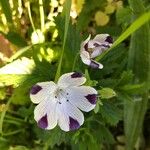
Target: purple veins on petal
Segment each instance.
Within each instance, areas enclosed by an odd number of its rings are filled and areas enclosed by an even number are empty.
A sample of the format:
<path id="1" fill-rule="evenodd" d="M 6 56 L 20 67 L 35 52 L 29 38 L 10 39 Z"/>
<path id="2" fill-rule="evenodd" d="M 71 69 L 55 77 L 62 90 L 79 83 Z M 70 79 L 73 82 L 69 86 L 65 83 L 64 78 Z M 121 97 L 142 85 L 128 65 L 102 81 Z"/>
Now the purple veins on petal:
<path id="1" fill-rule="evenodd" d="M 96 104 L 97 96 L 96 94 L 87 94 L 89 95 L 85 96 L 88 101 L 92 104 Z"/>
<path id="2" fill-rule="evenodd" d="M 47 114 L 43 116 L 38 122 L 38 126 L 43 129 L 46 129 L 48 125 Z"/>
<path id="3" fill-rule="evenodd" d="M 74 119 L 71 117 L 69 117 L 69 126 L 70 130 L 75 130 L 79 128 L 80 126 L 79 122 L 75 119 Z"/>
<path id="4" fill-rule="evenodd" d="M 34 85 L 31 89 L 30 93 L 33 94 L 33 95 L 38 93 L 42 88 L 42 87 L 38 85 Z"/>
<path id="5" fill-rule="evenodd" d="M 97 69 L 98 67 L 99 69 L 99 64 L 91 60 L 90 66 L 93 68 Z"/>
<path id="6" fill-rule="evenodd" d="M 108 36 L 105 41 L 109 43 L 113 43 L 113 40 L 111 36 Z"/>
<path id="7" fill-rule="evenodd" d="M 102 46 L 100 44 L 96 43 L 92 44 L 96 47 Z"/>
<path id="8" fill-rule="evenodd" d="M 104 44 L 100 45 L 104 47 L 106 48 L 109 48 L 111 46 Z"/>
<path id="9" fill-rule="evenodd" d="M 82 73 L 76 72 L 74 72 L 71 76 L 71 78 L 79 78 L 83 76 Z"/>

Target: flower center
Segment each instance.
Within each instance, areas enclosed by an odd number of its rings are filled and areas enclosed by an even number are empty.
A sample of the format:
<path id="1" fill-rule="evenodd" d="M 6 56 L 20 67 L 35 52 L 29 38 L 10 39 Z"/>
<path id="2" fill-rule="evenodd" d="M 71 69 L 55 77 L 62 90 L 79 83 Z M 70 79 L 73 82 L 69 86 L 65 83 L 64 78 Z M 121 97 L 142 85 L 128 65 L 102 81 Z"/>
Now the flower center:
<path id="1" fill-rule="evenodd" d="M 68 98 L 69 93 L 67 93 L 63 90 L 65 89 L 59 88 L 58 87 L 54 93 L 55 97 L 55 100 L 60 104 L 65 103 L 63 102 L 68 102 L 69 101 Z"/>

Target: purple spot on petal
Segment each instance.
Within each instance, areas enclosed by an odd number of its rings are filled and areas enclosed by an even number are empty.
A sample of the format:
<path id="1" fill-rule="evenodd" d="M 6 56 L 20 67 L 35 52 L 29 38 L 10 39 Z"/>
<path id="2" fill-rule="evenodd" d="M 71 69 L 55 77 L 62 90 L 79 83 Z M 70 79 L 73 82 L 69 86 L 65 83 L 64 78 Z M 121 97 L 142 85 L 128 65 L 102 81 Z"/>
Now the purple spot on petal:
<path id="1" fill-rule="evenodd" d="M 84 46 L 85 50 L 88 51 L 88 44 L 87 42 Z"/>
<path id="2" fill-rule="evenodd" d="M 95 69 L 98 69 L 99 68 L 99 64 L 91 60 L 90 66 Z"/>
<path id="3" fill-rule="evenodd" d="M 79 122 L 71 117 L 69 117 L 69 123 L 70 121 L 69 126 L 70 130 L 75 130 L 79 128 L 80 126 Z"/>
<path id="4" fill-rule="evenodd" d="M 48 125 L 47 114 L 43 116 L 38 122 L 38 126 L 43 129 L 47 128 Z"/>
<path id="5" fill-rule="evenodd" d="M 92 104 L 96 104 L 97 96 L 96 94 L 87 94 L 89 95 L 85 96 L 88 101 Z"/>
<path id="6" fill-rule="evenodd" d="M 71 76 L 71 78 L 79 78 L 83 76 L 82 73 L 76 72 L 74 72 Z"/>
<path id="7" fill-rule="evenodd" d="M 113 43 L 113 40 L 111 36 L 108 36 L 105 41 L 110 42 L 108 43 Z"/>
<path id="8" fill-rule="evenodd" d="M 35 85 L 31 88 L 30 93 L 33 94 L 37 94 L 42 88 L 42 87 L 38 85 Z"/>

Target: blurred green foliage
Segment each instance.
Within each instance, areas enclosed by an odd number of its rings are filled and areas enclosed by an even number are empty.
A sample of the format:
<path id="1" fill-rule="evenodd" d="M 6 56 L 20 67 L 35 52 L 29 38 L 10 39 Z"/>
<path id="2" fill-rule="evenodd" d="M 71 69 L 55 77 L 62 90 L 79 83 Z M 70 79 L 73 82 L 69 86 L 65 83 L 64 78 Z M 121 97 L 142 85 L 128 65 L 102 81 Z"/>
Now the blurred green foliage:
<path id="1" fill-rule="evenodd" d="M 6 40 L 0 40 L 0 111 L 0 150 L 46 150 L 51 149 L 93 150 L 119 150 L 118 145 L 125 145 L 125 139 L 122 144 L 117 138 L 120 134 L 124 136 L 123 125 L 124 103 L 131 102 L 133 97 L 144 93 L 150 86 L 143 80 L 140 82 L 132 82 L 136 76 L 134 71 L 127 69 L 129 49 L 131 42 L 128 36 L 145 23 L 150 17 L 148 13 L 140 20 L 133 24 L 131 18 L 133 11 L 127 1 L 99 0 L 86 0 L 78 1 L 72 0 L 72 4 L 70 18 L 66 22 L 66 10 L 63 9 L 64 4 L 64 0 L 8 0 L 10 1 L 0 0 L 0 36 Z M 38 128 L 33 118 L 33 113 L 34 107 L 29 98 L 29 92 L 31 87 L 37 82 L 55 80 L 56 75 L 62 52 L 64 48 L 64 52 L 61 64 L 61 74 L 75 70 L 85 73 L 87 80 L 86 85 L 95 87 L 99 93 L 99 98 L 95 110 L 85 115 L 85 124 L 78 130 L 65 133 L 57 127 L 53 130 L 47 131 Z M 103 70 L 94 70 L 84 65 L 79 58 L 80 43 L 90 34 L 94 36 L 101 33 L 107 33 L 112 36 L 114 40 L 120 39 L 115 48 L 110 50 L 101 60 L 104 66 Z M 99 10 L 109 17 L 109 21 L 102 26 L 96 23 L 95 15 Z M 145 0 L 144 3 L 148 11 L 150 6 L 149 2 Z M 150 131 L 146 131 L 149 139 L 150 137 Z M 145 143 L 149 140 L 144 137 Z M 145 144 L 144 148 L 150 146 Z M 150 117 L 145 118 L 149 121 Z M 148 107 L 147 112 L 149 111 L 150 107 Z"/>

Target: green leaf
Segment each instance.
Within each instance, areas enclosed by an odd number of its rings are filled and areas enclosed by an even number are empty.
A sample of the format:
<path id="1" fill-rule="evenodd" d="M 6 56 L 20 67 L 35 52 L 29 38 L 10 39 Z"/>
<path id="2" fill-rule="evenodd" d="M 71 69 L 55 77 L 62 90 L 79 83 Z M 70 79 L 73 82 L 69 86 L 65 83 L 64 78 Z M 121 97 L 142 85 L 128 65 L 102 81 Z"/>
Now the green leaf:
<path id="1" fill-rule="evenodd" d="M 126 32 L 123 32 L 113 44 L 110 49 L 109 49 L 103 53 L 103 54 L 96 58 L 97 62 L 98 61 L 102 58 L 111 50 L 118 45 L 134 32 L 142 26 L 147 22 L 150 20 L 150 12 L 145 12 L 147 13 L 144 13 L 131 24 L 125 31 Z"/>
<path id="2" fill-rule="evenodd" d="M 81 31 L 85 29 L 88 25 L 88 24 L 91 20 L 91 16 L 93 16 L 97 9 L 100 9 L 105 3 L 105 1 L 101 0 L 95 0 L 94 2 L 90 0 L 86 0 L 83 6 L 83 8 L 80 14 L 78 19 L 77 20 L 77 28 Z"/>
<path id="3" fill-rule="evenodd" d="M 11 101 L 11 103 L 18 105 L 24 105 L 29 103 L 30 101 L 29 95 L 31 87 L 32 87 L 33 83 L 29 83 L 27 84 L 23 84 L 18 87 L 14 89 L 13 93 L 10 99 Z"/>
<path id="4" fill-rule="evenodd" d="M 48 132 L 44 134 L 46 135 L 44 135 L 41 129 L 41 132 L 39 132 L 40 139 L 44 140 L 44 149 L 48 149 L 49 146 L 52 150 L 57 144 L 58 146 L 66 140 L 67 134 L 63 132 L 58 128 L 56 126 L 56 128 L 52 130 L 49 132 L 45 131 Z M 40 137 L 43 136 L 45 137 Z"/>
<path id="5" fill-rule="evenodd" d="M 143 25 L 140 29 L 133 33 L 131 37 L 129 53 L 128 65 L 128 69 L 132 70 L 134 74 L 134 77 L 131 83 L 136 84 L 140 84 L 144 82 L 148 85 L 150 85 L 150 33 L 150 25 L 148 22 L 147 24 Z M 138 141 L 139 137 L 142 133 L 144 119 L 147 109 L 149 93 L 149 88 L 147 88 L 144 93 L 140 94 L 135 93 L 132 97 L 132 101 L 126 101 L 124 109 L 124 121 L 126 140 L 126 150 L 133 150 L 135 146 L 135 145 Z M 131 7 L 133 11 L 132 18 L 134 21 L 137 17 L 138 19 L 133 23 L 135 26 L 135 28 L 137 28 L 148 21 L 150 17 L 150 11 L 146 13 L 139 18 L 138 17 L 146 11 L 142 0 L 129 0 L 130 7 Z M 134 24 L 136 21 L 136 25 Z"/>
<path id="6" fill-rule="evenodd" d="M 96 86 L 98 83 L 99 82 L 95 80 L 91 80 L 90 77 L 89 73 L 87 69 L 85 69 L 85 76 L 87 80 L 86 83 L 86 85 L 91 86 Z"/>
<path id="7" fill-rule="evenodd" d="M 98 91 L 100 95 L 101 98 L 104 99 L 109 99 L 115 96 L 116 96 L 116 94 L 114 90 L 110 88 L 102 88 L 102 89 Z"/>
<path id="8" fill-rule="evenodd" d="M 103 105 L 104 106 L 100 107 L 99 112 L 106 121 L 107 122 L 112 125 L 116 125 L 122 118 L 122 111 L 118 108 L 112 103 L 112 104 L 104 102 L 103 101 Z"/>
<path id="9" fill-rule="evenodd" d="M 101 143 L 114 144 L 115 142 L 115 140 L 112 134 L 109 130 L 108 128 L 101 124 L 99 124 L 98 130 L 94 131 L 93 130 L 94 136 L 95 138 L 96 136 L 98 141 L 101 145 Z"/>
<path id="10" fill-rule="evenodd" d="M 3 86 L 7 86 L 14 85 L 12 86 L 17 87 L 20 83 L 24 81 L 26 77 L 26 75 L 20 75 L 8 74 L 2 75 L 1 73 L 0 78 L 0 82 Z"/>
<path id="11" fill-rule="evenodd" d="M 26 52 L 32 48 L 32 46 L 27 46 L 23 48 L 18 50 L 14 55 L 9 58 L 9 62 L 11 62 L 19 57 L 20 57 Z"/>
<path id="12" fill-rule="evenodd" d="M 29 150 L 27 147 L 19 145 L 11 147 L 7 150 Z"/>
<path id="13" fill-rule="evenodd" d="M 97 113 L 99 112 L 99 107 L 100 109 L 99 103 L 97 101 L 95 108 L 94 107 L 94 112 Z"/>
<path id="14" fill-rule="evenodd" d="M 3 11 L 6 17 L 7 21 L 7 22 L 12 23 L 13 22 L 12 19 L 12 9 L 11 11 L 9 0 L 0 0 L 0 1 L 2 8 Z"/>
<path id="15" fill-rule="evenodd" d="M 61 69 L 63 56 L 64 55 L 65 45 L 66 43 L 68 30 L 70 18 L 70 12 L 72 0 L 66 0 L 64 5 L 64 9 L 63 12 L 65 15 L 65 25 L 64 34 L 63 45 L 60 59 L 56 73 L 55 77 L 55 81 L 57 81 L 61 73 Z"/>
<path id="16" fill-rule="evenodd" d="M 0 100 L 4 100 L 6 96 L 6 89 L 4 88 L 0 88 Z"/>
<path id="17" fill-rule="evenodd" d="M 120 24 L 124 25 L 124 26 L 129 24 L 131 21 L 130 17 L 131 19 L 131 14 L 132 12 L 130 8 L 128 7 L 125 8 L 124 6 L 123 8 L 117 9 L 116 15 L 117 23 Z"/>
<path id="18" fill-rule="evenodd" d="M 123 33 L 121 35 L 114 43 L 112 46 L 113 49 L 115 47 L 123 41 L 130 35 L 142 26 L 147 22 L 150 20 L 150 12 L 147 12 L 142 15 L 132 23 L 128 29 L 125 29 L 127 30 Z"/>
<path id="19" fill-rule="evenodd" d="M 1 68 L 0 69 L 0 74 L 6 74 L 4 75 L 9 74 L 31 74 L 32 71 L 35 66 L 35 65 L 32 59 L 29 59 L 25 57 L 23 57 L 21 58 L 16 60 L 8 64 Z"/>
<path id="20" fill-rule="evenodd" d="M 125 93 L 131 94 L 135 94 L 144 93 L 147 89 L 147 87 L 145 83 L 141 83 L 143 84 L 128 84 L 121 87 L 119 89 L 123 90 Z"/>
<path id="21" fill-rule="evenodd" d="M 20 36 L 21 35 L 13 31 L 9 31 L 5 36 L 9 41 L 19 47 L 23 47 L 27 46 L 27 42 L 24 40 L 26 39 L 24 39 Z"/>
<path id="22" fill-rule="evenodd" d="M 3 150 L 8 150 L 9 146 L 9 144 L 8 140 L 7 140 L 2 137 L 0 137 L 0 141 L 1 145 L 0 143 L 0 149 Z"/>
<path id="23" fill-rule="evenodd" d="M 121 75 L 121 77 L 118 82 L 116 86 L 121 86 L 127 84 L 129 84 L 132 80 L 134 75 L 133 75 L 132 71 L 124 71 Z"/>

